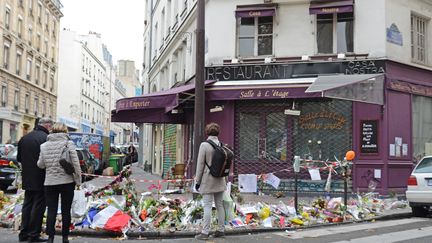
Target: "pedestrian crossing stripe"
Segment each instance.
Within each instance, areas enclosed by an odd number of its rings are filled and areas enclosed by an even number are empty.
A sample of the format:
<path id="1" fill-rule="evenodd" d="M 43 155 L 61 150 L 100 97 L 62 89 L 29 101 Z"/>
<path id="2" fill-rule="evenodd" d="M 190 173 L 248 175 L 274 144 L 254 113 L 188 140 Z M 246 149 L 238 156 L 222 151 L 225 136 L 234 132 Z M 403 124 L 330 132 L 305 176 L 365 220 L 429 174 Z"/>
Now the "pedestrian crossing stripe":
<path id="1" fill-rule="evenodd" d="M 373 229 L 392 226 L 397 225 L 408 224 L 417 222 L 421 222 L 428 221 L 428 219 L 418 218 L 410 218 L 408 219 L 402 219 L 398 220 L 386 221 L 371 223 L 362 223 L 352 224 L 348 226 L 327 227 L 323 227 L 318 229 L 312 229 L 310 230 L 306 229 L 300 232 L 294 232 L 289 235 L 285 232 L 274 233 L 274 234 L 292 239 L 313 238 L 317 238 L 323 236 L 339 234 L 358 231 Z M 429 233 L 432 235 L 432 232 Z"/>
<path id="2" fill-rule="evenodd" d="M 347 241 L 343 241 L 335 242 L 336 243 L 352 243 L 375 242 L 381 242 L 390 243 L 397 242 L 419 238 L 430 236 L 432 236 L 432 227 L 424 227 L 426 228 L 421 228 L 402 231 L 376 235 L 372 236 L 364 237 L 353 239 Z"/>

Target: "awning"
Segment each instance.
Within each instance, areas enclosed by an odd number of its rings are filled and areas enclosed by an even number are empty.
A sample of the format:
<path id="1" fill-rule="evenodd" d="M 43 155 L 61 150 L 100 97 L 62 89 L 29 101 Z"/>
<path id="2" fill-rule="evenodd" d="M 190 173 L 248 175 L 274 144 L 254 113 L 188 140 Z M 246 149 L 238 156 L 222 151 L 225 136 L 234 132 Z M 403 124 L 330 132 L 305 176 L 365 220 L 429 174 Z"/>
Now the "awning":
<path id="1" fill-rule="evenodd" d="M 340 13 L 353 12 L 354 6 L 353 8 L 354 1 L 352 0 L 313 0 L 311 2 L 309 10 L 310 14 L 325 14 Z"/>
<path id="2" fill-rule="evenodd" d="M 185 123 L 185 115 L 180 111 L 175 110 L 179 105 L 189 100 L 193 100 L 195 93 L 194 91 L 195 87 L 195 83 L 176 87 L 166 90 L 152 93 L 141 96 L 121 99 L 116 102 L 116 110 L 111 111 L 112 122 L 123 122 L 146 123 L 159 123 L 176 124 Z M 217 81 L 215 80 L 206 80 L 204 85 L 208 85 Z"/>
<path id="3" fill-rule="evenodd" d="M 178 106 L 181 102 L 180 98 L 180 94 L 184 94 L 190 98 L 194 96 L 194 92 L 189 92 L 194 90 L 196 84 L 192 83 L 194 84 L 189 84 L 154 93 L 146 94 L 142 96 L 138 96 L 121 99 L 116 102 L 116 112 L 127 110 L 136 110 L 164 108 L 166 112 L 171 110 Z M 216 82 L 215 80 L 206 80 L 204 85 L 210 84 Z"/>
<path id="4" fill-rule="evenodd" d="M 309 93 L 305 93 L 305 90 L 314 82 L 316 78 L 297 78 L 293 79 L 267 80 L 228 81 L 219 81 L 206 87 L 206 100 L 239 100 L 274 99 L 308 98 L 311 97 L 320 97 L 320 94 Z"/>
<path id="5" fill-rule="evenodd" d="M 186 122 L 185 117 L 183 113 L 174 114 L 170 113 L 166 113 L 164 109 L 150 109 L 146 110 L 128 110 L 118 111 L 114 110 L 111 112 L 111 116 L 112 122 L 121 122 L 140 123 L 171 124 L 181 124 Z"/>
<path id="6" fill-rule="evenodd" d="M 274 7 L 257 7 L 255 8 L 238 8 L 235 12 L 235 16 L 244 18 L 247 17 L 261 17 L 274 16 L 276 12 L 276 8 Z"/>
<path id="7" fill-rule="evenodd" d="M 377 104 L 384 104 L 384 74 L 360 74 L 356 75 L 337 75 L 319 76 L 315 81 L 305 92 L 308 93 L 320 93 L 324 97 L 342 99 Z"/>

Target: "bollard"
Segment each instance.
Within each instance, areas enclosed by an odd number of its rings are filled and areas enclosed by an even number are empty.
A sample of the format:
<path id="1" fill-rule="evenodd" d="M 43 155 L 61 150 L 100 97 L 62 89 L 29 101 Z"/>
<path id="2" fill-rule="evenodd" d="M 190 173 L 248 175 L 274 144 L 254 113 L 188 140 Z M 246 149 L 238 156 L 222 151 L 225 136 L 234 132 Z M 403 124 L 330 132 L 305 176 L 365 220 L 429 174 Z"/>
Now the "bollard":
<path id="1" fill-rule="evenodd" d="M 298 213 L 298 173 L 300 170 L 300 156 L 294 156 L 293 166 L 295 179 L 295 188 L 294 201 L 296 213 Z"/>

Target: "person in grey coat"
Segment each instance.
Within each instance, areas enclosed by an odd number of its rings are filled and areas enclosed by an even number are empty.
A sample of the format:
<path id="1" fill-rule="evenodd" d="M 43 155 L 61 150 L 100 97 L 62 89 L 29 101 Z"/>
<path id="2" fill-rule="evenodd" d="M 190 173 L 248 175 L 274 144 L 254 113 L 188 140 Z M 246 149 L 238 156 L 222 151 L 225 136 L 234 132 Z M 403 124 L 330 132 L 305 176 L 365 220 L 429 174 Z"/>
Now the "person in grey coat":
<path id="1" fill-rule="evenodd" d="M 218 229 L 214 232 L 213 237 L 225 237 L 224 228 L 225 214 L 223 204 L 223 195 L 226 188 L 226 181 L 225 177 L 215 177 L 211 175 L 208 166 L 211 166 L 212 162 L 212 158 L 214 151 L 213 147 L 207 142 L 202 142 L 200 146 L 198 154 L 195 181 L 195 188 L 203 195 L 204 211 L 204 217 L 202 223 L 203 228 L 200 234 L 195 236 L 196 239 L 204 240 L 208 239 L 210 231 L 212 209 L 213 199 L 216 206 L 218 218 Z M 215 123 L 211 123 L 206 126 L 205 131 L 208 137 L 208 140 L 212 140 L 216 144 L 220 145 L 218 137 L 220 130 L 220 126 Z"/>
<path id="2" fill-rule="evenodd" d="M 55 123 L 52 129 L 52 134 L 48 135 L 47 141 L 40 146 L 40 155 L 37 164 L 39 168 L 46 169 L 46 173 L 44 185 L 45 189 L 46 201 L 48 208 L 46 226 L 46 232 L 49 237 L 48 242 L 54 242 L 55 225 L 58 207 L 58 203 L 59 195 L 61 195 L 62 229 L 63 243 L 69 243 L 68 237 L 71 220 L 71 207 L 74 195 L 75 185 L 81 185 L 81 171 L 78 156 L 74 144 L 70 139 L 67 133 L 67 126 L 62 123 Z M 72 164 L 74 168 L 74 172 L 72 175 L 67 174 L 59 162 L 62 155 L 63 149 L 67 146 Z"/>

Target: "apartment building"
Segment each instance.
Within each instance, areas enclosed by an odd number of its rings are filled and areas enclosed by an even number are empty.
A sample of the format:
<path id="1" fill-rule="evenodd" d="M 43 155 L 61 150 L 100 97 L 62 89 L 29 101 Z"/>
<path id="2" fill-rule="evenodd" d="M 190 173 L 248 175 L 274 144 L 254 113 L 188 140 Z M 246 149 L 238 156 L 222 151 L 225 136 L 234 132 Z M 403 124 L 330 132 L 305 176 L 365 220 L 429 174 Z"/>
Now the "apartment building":
<path id="1" fill-rule="evenodd" d="M 218 122 L 222 128 L 220 139 L 234 148 L 236 159 L 233 174 L 256 174 L 273 173 L 283 179 L 293 178 L 292 164 L 294 156 L 313 161 L 333 161 L 343 159 L 346 150 L 353 150 L 357 153 L 353 166 L 353 190 L 366 190 L 371 182 L 377 183 L 377 190 L 382 193 L 406 190 L 406 180 L 419 157 L 432 153 L 432 94 L 432 46 L 428 39 L 431 32 L 432 1 L 428 0 L 329 0 L 276 0 L 270 1 L 248 0 L 206 1 L 205 48 L 206 81 L 205 96 L 206 122 Z M 196 0 L 163 1 L 147 0 L 143 77 L 146 96 L 118 100 L 113 121 L 133 122 L 152 125 L 142 125 L 145 146 L 150 151 L 144 152 L 145 161 L 151 163 L 153 172 L 164 175 L 174 163 L 185 163 L 188 170 L 192 162 L 193 110 L 195 59 Z M 301 170 L 300 178 L 310 178 L 307 170 Z M 329 170 L 323 170 L 322 177 L 328 176 Z M 342 179 L 336 175 L 333 180 Z"/>
<path id="2" fill-rule="evenodd" d="M 59 0 L 5 0 L 0 2 L 0 33 L 1 37 L 0 64 L 0 83 L 1 87 L 0 104 L 0 143 L 16 142 L 24 135 L 33 129 L 38 118 L 47 117 L 56 118 L 57 94 L 58 60 L 59 27 L 60 19 L 63 15 L 61 11 L 62 5 Z"/>
<path id="3" fill-rule="evenodd" d="M 104 53 L 99 34 L 95 33 L 90 33 L 87 35 L 80 35 L 73 31 L 65 29 L 60 32 L 59 76 L 58 103 L 58 120 L 64 122 L 68 127 L 70 131 L 74 131 L 86 133 L 93 133 L 108 136 L 110 121 L 108 115 L 110 100 L 110 80 L 115 77 L 110 77 L 110 71 L 113 67 L 108 64 L 104 58 Z"/>

